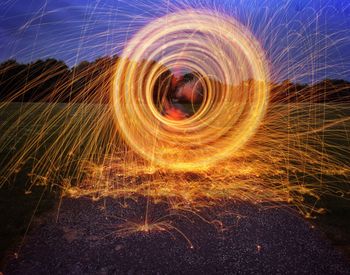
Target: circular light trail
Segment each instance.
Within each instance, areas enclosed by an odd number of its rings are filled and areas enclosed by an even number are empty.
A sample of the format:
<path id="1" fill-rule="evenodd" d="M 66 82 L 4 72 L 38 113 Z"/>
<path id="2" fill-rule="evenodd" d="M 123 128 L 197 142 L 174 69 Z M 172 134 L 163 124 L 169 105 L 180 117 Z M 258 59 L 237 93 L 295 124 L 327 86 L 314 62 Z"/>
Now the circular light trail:
<path id="1" fill-rule="evenodd" d="M 248 30 L 233 18 L 203 10 L 185 10 L 167 15 L 152 22 L 139 31 L 127 44 L 116 68 L 114 86 L 112 93 L 116 122 L 122 137 L 133 150 L 156 166 L 181 171 L 205 170 L 219 161 L 233 156 L 236 151 L 241 149 L 255 132 L 265 113 L 269 98 L 268 81 L 268 68 L 264 53 L 259 44 Z M 167 103 L 165 94 L 176 78 L 179 71 L 195 76 L 202 89 L 202 97 L 201 104 L 193 115 L 180 117 L 167 116 L 157 104 L 156 97 L 159 102 Z"/>

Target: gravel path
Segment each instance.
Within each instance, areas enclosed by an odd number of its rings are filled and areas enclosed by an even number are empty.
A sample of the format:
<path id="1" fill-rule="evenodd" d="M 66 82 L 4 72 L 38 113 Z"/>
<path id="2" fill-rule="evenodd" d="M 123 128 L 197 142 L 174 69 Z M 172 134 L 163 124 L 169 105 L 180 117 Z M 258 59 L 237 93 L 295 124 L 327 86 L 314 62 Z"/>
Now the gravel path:
<path id="1" fill-rule="evenodd" d="M 175 230 L 150 233 L 138 233 L 120 237 L 116 232 L 123 221 L 115 216 L 128 217 L 128 221 L 143 215 L 146 203 L 142 198 L 137 202 L 108 199 L 104 201 L 93 202 L 87 198 L 73 199 L 65 198 L 62 203 L 57 221 L 53 214 L 43 225 L 36 227 L 28 237 L 17 259 L 10 260 L 4 274 L 172 274 L 350 274 L 350 266 L 345 257 L 336 251 L 321 234 L 293 212 L 278 208 L 263 209 L 257 206 L 239 204 L 224 207 L 241 215 L 229 215 L 219 218 L 226 223 L 225 231 L 205 222 L 195 215 L 187 215 L 190 219 L 178 217 L 170 218 L 173 225 L 188 237 L 193 245 L 193 249 L 180 233 Z M 164 206 L 153 207 L 149 211 L 160 218 L 166 211 Z"/>

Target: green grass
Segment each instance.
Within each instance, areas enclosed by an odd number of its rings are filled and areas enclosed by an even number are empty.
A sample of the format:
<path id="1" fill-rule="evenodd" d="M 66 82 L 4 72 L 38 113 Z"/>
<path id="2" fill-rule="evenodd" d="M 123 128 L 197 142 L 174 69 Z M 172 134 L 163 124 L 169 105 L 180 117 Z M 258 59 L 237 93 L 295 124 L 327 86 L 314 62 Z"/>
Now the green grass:
<path id="1" fill-rule="evenodd" d="M 44 186 L 34 186 L 30 192 L 26 192 L 30 183 L 30 179 L 27 174 L 31 171 L 31 164 L 30 160 L 16 176 L 12 176 L 6 181 L 0 183 L 0 214 L 2 226 L 0 226 L 0 269 L 5 264 L 6 256 L 12 256 L 20 247 L 24 237 L 36 219 L 46 213 L 54 207 L 59 197 L 59 193 Z M 27 121 L 36 120 L 45 105 L 38 103 L 11 103 L 0 110 L 0 130 L 3 134 L 2 141 L 0 153 L 0 163 L 3 168 L 17 151 L 22 147 L 28 136 L 34 130 L 33 125 L 27 124 L 18 124 L 18 118 L 30 108 L 37 109 L 37 112 L 30 112 Z M 63 105 L 54 108 L 53 113 L 57 112 Z M 14 131 L 5 133 L 10 127 L 14 127 Z M 1 171 L 4 173 L 1 177 L 7 176 L 5 171 Z"/>

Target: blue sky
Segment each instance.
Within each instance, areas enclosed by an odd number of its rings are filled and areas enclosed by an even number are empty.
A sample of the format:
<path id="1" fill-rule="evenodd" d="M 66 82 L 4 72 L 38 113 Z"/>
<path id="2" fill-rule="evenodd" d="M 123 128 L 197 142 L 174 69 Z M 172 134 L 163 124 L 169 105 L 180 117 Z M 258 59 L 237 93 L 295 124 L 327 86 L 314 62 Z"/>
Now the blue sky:
<path id="1" fill-rule="evenodd" d="M 177 1 L 171 0 L 107 0 L 101 1 L 79 0 L 5 0 L 0 2 L 0 61 L 12 58 L 25 62 L 52 57 L 63 60 L 71 66 L 83 60 L 93 60 L 98 57 L 107 55 L 120 54 L 126 41 L 138 30 L 147 23 L 158 17 L 183 8 L 201 8 L 218 10 L 236 18 L 250 29 L 261 43 L 271 63 L 271 67 L 278 74 L 280 79 L 286 78 L 305 81 L 327 77 L 350 79 L 350 30 L 350 1 L 346 0 L 188 0 Z M 310 52 L 317 53 L 317 59 L 310 59 Z M 311 65 L 313 76 L 305 76 Z"/>

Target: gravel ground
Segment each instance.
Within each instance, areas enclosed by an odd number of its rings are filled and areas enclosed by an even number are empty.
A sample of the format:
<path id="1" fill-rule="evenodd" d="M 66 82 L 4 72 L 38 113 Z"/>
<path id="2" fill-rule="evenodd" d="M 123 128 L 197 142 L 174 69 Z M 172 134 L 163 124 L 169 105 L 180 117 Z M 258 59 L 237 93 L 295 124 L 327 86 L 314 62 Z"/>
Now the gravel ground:
<path id="1" fill-rule="evenodd" d="M 142 218 L 146 204 L 145 199 L 123 201 L 110 199 L 94 202 L 87 198 L 72 199 L 64 198 L 56 222 L 56 215 L 51 215 L 41 225 L 37 225 L 27 238 L 17 257 L 9 260 L 4 274 L 173 274 L 350 274 L 350 266 L 345 257 L 333 248 L 317 229 L 314 229 L 294 212 L 280 208 L 262 208 L 258 206 L 239 204 L 225 205 L 225 213 L 229 209 L 240 215 L 222 215 L 219 219 L 225 223 L 224 230 L 207 223 L 194 214 L 189 214 L 185 217 L 175 216 L 169 218 L 172 224 L 189 238 L 193 246 L 176 230 L 148 233 L 136 233 L 125 236 L 119 236 L 118 226 L 124 223 L 120 217 L 126 218 L 130 221 L 137 217 Z M 150 212 L 152 217 L 162 217 L 166 212 L 166 205 L 151 205 Z M 216 209 L 217 214 L 224 212 Z"/>

